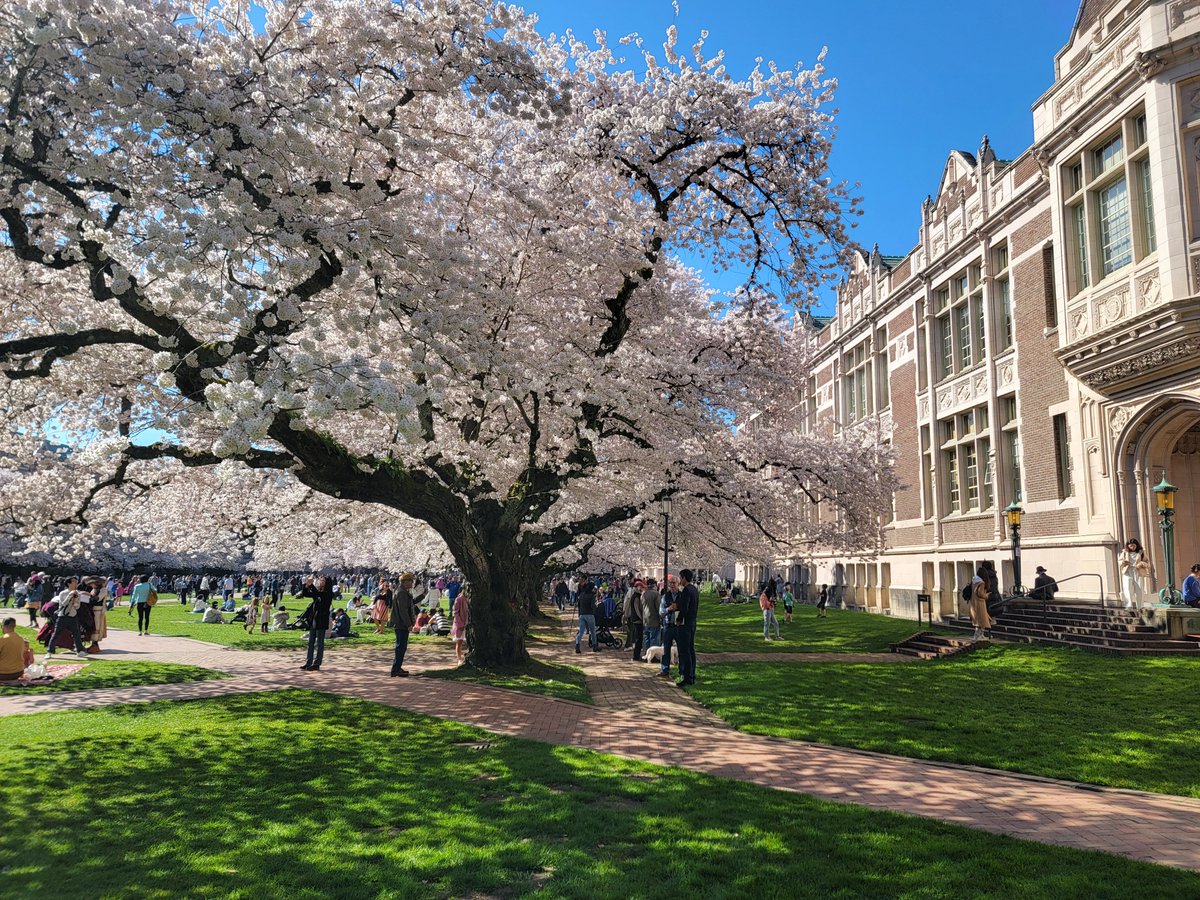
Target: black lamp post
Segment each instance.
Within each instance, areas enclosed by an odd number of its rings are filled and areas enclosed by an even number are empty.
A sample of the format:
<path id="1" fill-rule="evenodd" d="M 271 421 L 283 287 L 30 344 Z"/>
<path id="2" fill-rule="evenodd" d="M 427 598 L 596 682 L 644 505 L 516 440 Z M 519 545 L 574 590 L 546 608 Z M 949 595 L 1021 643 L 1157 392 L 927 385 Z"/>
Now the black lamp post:
<path id="1" fill-rule="evenodd" d="M 669 556 L 669 521 L 673 505 L 672 495 L 666 494 L 659 502 L 661 512 L 664 518 L 663 569 L 663 590 L 665 591 L 668 578 Z"/>
<path id="2" fill-rule="evenodd" d="M 1160 592 L 1160 598 L 1169 604 L 1176 605 L 1180 598 L 1175 586 L 1174 512 L 1174 494 L 1179 489 L 1168 481 L 1164 470 L 1161 482 L 1153 488 L 1160 520 L 1167 572 L 1167 585 Z"/>
<path id="3" fill-rule="evenodd" d="M 1013 596 L 1024 596 L 1024 591 L 1021 582 L 1021 565 L 1019 532 L 1023 510 L 1021 506 L 1014 500 L 1004 511 L 1010 530 L 1014 583 L 1012 590 Z"/>

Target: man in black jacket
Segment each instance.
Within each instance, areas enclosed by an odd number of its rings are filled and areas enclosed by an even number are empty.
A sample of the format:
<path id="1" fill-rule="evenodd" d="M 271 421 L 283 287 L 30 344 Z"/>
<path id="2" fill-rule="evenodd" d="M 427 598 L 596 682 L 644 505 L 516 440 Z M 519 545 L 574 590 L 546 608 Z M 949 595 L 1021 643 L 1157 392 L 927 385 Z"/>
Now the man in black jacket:
<path id="1" fill-rule="evenodd" d="M 333 599 L 333 593 L 330 579 L 322 574 L 312 585 L 306 585 L 299 596 L 311 597 L 311 615 L 308 642 L 307 663 L 301 668 L 306 671 L 319 671 L 322 663 L 325 637 L 330 625 L 330 611 Z"/>
<path id="2" fill-rule="evenodd" d="M 415 622 L 417 614 L 415 601 L 411 592 L 415 579 L 412 573 L 403 573 L 400 578 L 400 588 L 394 592 L 391 605 L 391 623 L 395 633 L 394 657 L 390 673 L 390 677 L 406 677 L 410 674 L 402 668 L 409 641 L 410 631 Z"/>
<path id="3" fill-rule="evenodd" d="M 591 578 L 582 578 L 576 596 L 578 611 L 578 628 L 575 647 L 575 653 L 581 653 L 581 639 L 586 631 L 589 637 L 589 644 L 594 652 L 599 650 L 596 637 L 596 621 L 595 617 L 596 603 L 595 589 Z"/>
<path id="4" fill-rule="evenodd" d="M 675 635 L 679 659 L 679 668 L 681 679 L 677 684 L 682 687 L 695 684 L 696 672 L 695 637 L 698 612 L 698 590 L 692 582 L 693 572 L 689 569 L 683 569 L 679 572 L 681 587 L 673 605 L 676 618 Z"/>

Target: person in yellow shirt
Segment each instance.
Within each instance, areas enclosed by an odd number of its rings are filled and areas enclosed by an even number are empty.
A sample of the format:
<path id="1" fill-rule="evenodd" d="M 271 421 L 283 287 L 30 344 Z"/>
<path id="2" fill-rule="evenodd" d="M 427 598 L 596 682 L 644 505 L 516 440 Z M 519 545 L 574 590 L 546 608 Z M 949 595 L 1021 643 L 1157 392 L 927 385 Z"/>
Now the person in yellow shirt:
<path id="1" fill-rule="evenodd" d="M 26 667 L 29 653 L 29 644 L 15 632 L 16 622 L 15 618 L 9 617 L 3 620 L 0 636 L 0 681 L 15 681 L 21 677 Z"/>

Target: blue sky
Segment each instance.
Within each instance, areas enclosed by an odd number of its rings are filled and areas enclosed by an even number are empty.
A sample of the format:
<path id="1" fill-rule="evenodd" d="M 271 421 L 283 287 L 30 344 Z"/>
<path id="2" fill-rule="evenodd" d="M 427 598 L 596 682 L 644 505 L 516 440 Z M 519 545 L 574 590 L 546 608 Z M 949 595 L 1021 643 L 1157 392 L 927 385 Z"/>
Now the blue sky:
<path id="1" fill-rule="evenodd" d="M 709 30 L 708 50 L 725 49 L 730 72 L 737 77 L 752 69 L 756 55 L 790 67 L 798 61 L 810 65 L 823 45 L 828 47 L 827 68 L 838 80 L 839 131 L 832 160 L 835 178 L 860 183 L 865 208 L 854 238 L 868 248 L 877 241 L 883 254 L 904 255 L 916 245 L 921 199 L 936 190 L 947 155 L 953 148 L 975 153 L 985 133 L 999 158 L 1015 158 L 1032 143 L 1032 104 L 1053 82 L 1053 56 L 1067 41 L 1078 7 L 1077 0 L 981 0 L 954 4 L 945 0 L 860 0 L 856 3 L 693 0 L 679 0 L 680 43 L 688 47 L 703 28 Z M 603 28 L 613 39 L 636 30 L 656 47 L 675 16 L 670 0 L 526 0 L 524 8 L 539 15 L 543 33 L 571 28 L 581 37 Z"/>

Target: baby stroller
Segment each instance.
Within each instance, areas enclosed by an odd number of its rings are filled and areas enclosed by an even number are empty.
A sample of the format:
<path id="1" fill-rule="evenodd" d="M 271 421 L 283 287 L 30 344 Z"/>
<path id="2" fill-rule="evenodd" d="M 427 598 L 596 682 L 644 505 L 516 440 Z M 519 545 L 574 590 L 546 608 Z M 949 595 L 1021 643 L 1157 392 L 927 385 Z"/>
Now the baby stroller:
<path id="1" fill-rule="evenodd" d="M 283 627 L 288 630 L 298 630 L 307 631 L 311 630 L 314 612 L 311 603 L 297 618 L 297 619 Z"/>
<path id="2" fill-rule="evenodd" d="M 624 638 L 613 633 L 613 629 L 620 629 L 623 614 L 619 606 L 611 616 L 604 615 L 602 607 L 598 607 L 596 618 L 596 639 L 597 647 L 609 647 L 620 651 L 625 648 Z"/>
<path id="3" fill-rule="evenodd" d="M 230 623 L 245 623 L 247 619 L 249 607 L 248 606 L 244 606 L 237 610 Z"/>

